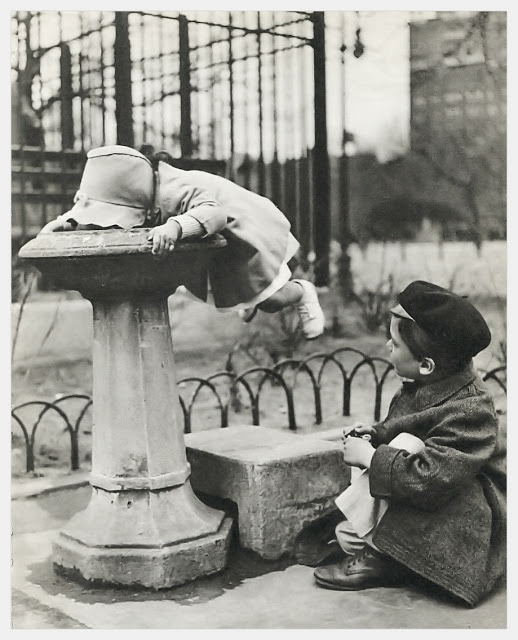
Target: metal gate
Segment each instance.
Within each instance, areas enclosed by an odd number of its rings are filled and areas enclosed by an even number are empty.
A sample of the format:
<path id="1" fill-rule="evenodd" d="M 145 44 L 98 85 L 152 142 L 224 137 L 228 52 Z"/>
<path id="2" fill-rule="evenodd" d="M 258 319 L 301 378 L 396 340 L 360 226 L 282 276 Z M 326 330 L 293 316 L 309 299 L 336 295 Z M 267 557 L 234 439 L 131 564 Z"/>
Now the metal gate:
<path id="1" fill-rule="evenodd" d="M 17 12 L 12 14 L 12 78 L 13 234 L 25 240 L 36 232 L 43 223 L 69 207 L 80 178 L 86 151 L 92 147 L 117 143 L 148 150 L 164 148 L 189 166 L 198 166 L 221 173 L 244 186 L 272 199 L 286 214 L 302 247 L 302 256 L 315 255 L 315 282 L 320 285 L 329 284 L 330 176 L 327 142 L 325 29 L 323 12 L 93 12 Z"/>

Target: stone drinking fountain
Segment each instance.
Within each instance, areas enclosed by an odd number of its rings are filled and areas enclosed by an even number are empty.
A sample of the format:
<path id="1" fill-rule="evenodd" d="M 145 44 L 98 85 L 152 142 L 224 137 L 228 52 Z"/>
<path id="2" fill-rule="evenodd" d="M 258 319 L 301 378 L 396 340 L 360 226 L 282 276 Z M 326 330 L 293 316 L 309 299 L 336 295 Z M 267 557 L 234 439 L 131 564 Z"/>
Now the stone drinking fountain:
<path id="1" fill-rule="evenodd" d="M 205 281 L 207 261 L 227 243 L 221 236 L 177 244 L 173 252 L 160 261 L 153 257 L 147 239 L 148 229 L 77 231 L 42 234 L 23 246 L 18 255 L 33 265 L 60 289 L 76 290 L 92 302 L 94 330 L 93 355 L 93 421 L 91 486 L 93 491 L 88 506 L 73 517 L 60 532 L 53 545 L 53 564 L 61 571 L 91 581 L 120 585 L 142 586 L 157 589 L 171 587 L 221 570 L 226 567 L 232 522 L 223 512 L 208 507 L 198 499 L 191 488 L 177 388 L 167 298 L 180 285 Z"/>

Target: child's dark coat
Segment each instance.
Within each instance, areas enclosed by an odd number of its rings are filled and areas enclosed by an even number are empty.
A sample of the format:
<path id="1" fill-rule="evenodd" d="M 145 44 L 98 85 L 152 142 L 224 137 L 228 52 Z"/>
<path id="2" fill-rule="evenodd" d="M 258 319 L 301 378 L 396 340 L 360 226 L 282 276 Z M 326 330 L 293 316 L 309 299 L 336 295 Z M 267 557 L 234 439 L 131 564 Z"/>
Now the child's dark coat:
<path id="1" fill-rule="evenodd" d="M 383 552 L 474 607 L 505 571 L 506 557 L 506 518 L 504 453 L 496 450 L 498 423 L 492 400 L 481 381 L 470 366 L 464 371 L 437 382 L 418 387 L 415 383 L 406 383 L 393 400 L 387 418 L 376 426 L 377 434 L 372 444 L 377 447 L 370 468 L 370 491 L 373 496 L 390 499 L 390 506 L 376 529 L 373 542 Z M 410 432 L 426 442 L 423 452 L 412 454 L 385 445 L 400 432 Z"/>

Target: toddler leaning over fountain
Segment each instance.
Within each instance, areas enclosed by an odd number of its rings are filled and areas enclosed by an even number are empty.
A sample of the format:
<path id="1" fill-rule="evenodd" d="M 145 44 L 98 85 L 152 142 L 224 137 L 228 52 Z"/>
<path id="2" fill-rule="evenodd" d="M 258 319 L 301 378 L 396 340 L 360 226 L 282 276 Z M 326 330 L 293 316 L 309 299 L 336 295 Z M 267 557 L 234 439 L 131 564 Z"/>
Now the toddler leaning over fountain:
<path id="1" fill-rule="evenodd" d="M 72 209 L 46 224 L 39 233 L 80 229 L 93 229 L 151 227 L 148 238 L 152 253 L 159 259 L 166 257 L 180 239 L 206 237 L 219 232 L 227 241 L 227 245 L 209 264 L 207 281 L 189 289 L 195 296 L 204 301 L 210 301 L 221 311 L 237 310 L 246 322 L 252 320 L 257 310 L 273 313 L 291 306 L 295 307 L 299 315 L 304 336 L 308 339 L 314 339 L 323 333 L 325 320 L 314 285 L 305 279 L 293 279 L 288 263 L 299 248 L 299 243 L 291 233 L 289 220 L 270 200 L 243 188 L 229 180 L 203 171 L 183 170 L 171 166 L 172 158 L 165 152 L 160 152 L 150 159 L 134 149 L 119 144 L 90 150 Z"/>

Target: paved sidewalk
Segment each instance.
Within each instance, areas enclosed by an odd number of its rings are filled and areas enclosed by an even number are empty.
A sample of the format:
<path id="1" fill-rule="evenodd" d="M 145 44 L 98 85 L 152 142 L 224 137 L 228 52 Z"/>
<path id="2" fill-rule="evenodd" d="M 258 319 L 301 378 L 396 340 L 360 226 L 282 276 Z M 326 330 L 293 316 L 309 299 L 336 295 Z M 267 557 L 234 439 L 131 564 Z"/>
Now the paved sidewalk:
<path id="1" fill-rule="evenodd" d="M 313 583 L 312 568 L 295 565 L 289 560 L 266 562 L 238 548 L 232 548 L 228 569 L 220 575 L 201 579 L 184 586 L 159 592 L 95 587 L 74 582 L 54 573 L 51 559 L 51 542 L 55 534 L 72 515 L 86 506 L 90 493 L 89 485 L 41 492 L 30 498 L 31 490 L 13 492 L 12 511 L 13 544 L 12 595 L 12 628 L 17 629 L 291 629 L 506 629 L 506 591 L 504 586 L 474 610 L 466 609 L 420 588 L 372 589 L 360 592 L 337 592 L 320 589 Z"/>

